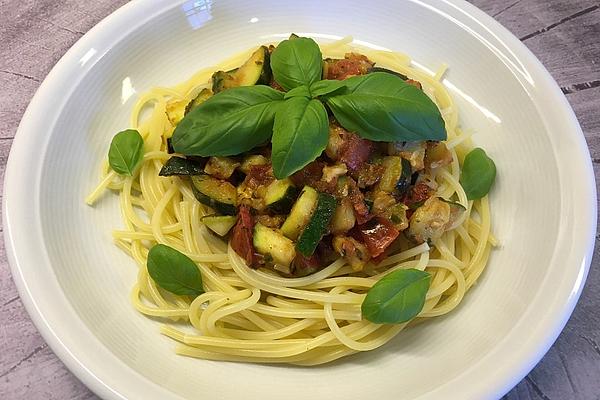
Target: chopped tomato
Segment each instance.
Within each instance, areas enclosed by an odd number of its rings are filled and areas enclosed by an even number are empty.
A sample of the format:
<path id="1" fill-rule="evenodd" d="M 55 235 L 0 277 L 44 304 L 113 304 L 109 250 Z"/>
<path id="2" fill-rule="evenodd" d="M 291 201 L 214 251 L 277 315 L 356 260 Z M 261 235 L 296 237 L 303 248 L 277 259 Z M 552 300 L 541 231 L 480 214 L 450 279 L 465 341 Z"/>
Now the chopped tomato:
<path id="1" fill-rule="evenodd" d="M 344 136 L 344 141 L 340 153 L 340 161 L 346 164 L 347 167 L 350 172 L 357 172 L 369 158 L 374 147 L 372 142 L 366 139 L 362 139 L 357 135 L 348 131 Z"/>
<path id="2" fill-rule="evenodd" d="M 403 202 L 409 207 L 417 205 L 424 202 L 426 200 L 432 195 L 434 191 L 430 187 L 423 183 L 418 183 L 413 187 L 412 187 L 410 191 L 404 199 Z"/>
<path id="3" fill-rule="evenodd" d="M 323 167 L 325 167 L 327 164 L 321 161 L 313 161 L 300 170 L 293 174 L 290 178 L 295 185 L 300 188 L 306 185 L 314 187 L 316 183 L 321 180 Z"/>
<path id="4" fill-rule="evenodd" d="M 295 257 L 293 261 L 293 269 L 292 276 L 299 277 L 306 276 L 313 273 L 317 271 L 321 268 L 321 261 L 316 253 L 315 253 L 309 257 L 304 257 L 301 253 L 297 252 Z"/>
<path id="5" fill-rule="evenodd" d="M 253 242 L 253 231 L 254 223 L 253 218 L 250 212 L 250 207 L 246 205 L 240 205 L 238 220 L 233 230 L 231 241 L 231 245 L 235 252 L 246 261 L 247 265 L 251 267 L 255 266 L 255 260 Z"/>
<path id="6" fill-rule="evenodd" d="M 366 56 L 354 53 L 347 53 L 344 59 L 338 60 L 327 60 L 326 79 L 333 79 L 342 80 L 352 76 L 363 75 L 367 73 L 373 67 L 374 63 L 369 60 Z"/>
<path id="7" fill-rule="evenodd" d="M 268 164 L 264 165 L 253 165 L 251 166 L 247 177 L 252 181 L 252 185 L 256 187 L 260 186 L 264 186 L 270 184 L 274 179 L 271 165 Z"/>
<path id="8" fill-rule="evenodd" d="M 368 221 L 371 217 L 369 210 L 365 202 L 364 194 L 360 190 L 356 182 L 352 179 L 348 177 L 348 197 L 354 209 L 355 214 L 358 224 L 363 224 Z"/>
<path id="9" fill-rule="evenodd" d="M 366 246 L 372 257 L 376 257 L 383 253 L 387 247 L 393 243 L 400 233 L 391 222 L 385 218 L 377 217 L 376 218 L 368 222 L 359 228 L 362 241 Z"/>
<path id="10" fill-rule="evenodd" d="M 407 79 L 406 82 L 408 84 L 417 87 L 417 88 L 422 90 L 422 86 L 420 82 L 412 79 Z"/>

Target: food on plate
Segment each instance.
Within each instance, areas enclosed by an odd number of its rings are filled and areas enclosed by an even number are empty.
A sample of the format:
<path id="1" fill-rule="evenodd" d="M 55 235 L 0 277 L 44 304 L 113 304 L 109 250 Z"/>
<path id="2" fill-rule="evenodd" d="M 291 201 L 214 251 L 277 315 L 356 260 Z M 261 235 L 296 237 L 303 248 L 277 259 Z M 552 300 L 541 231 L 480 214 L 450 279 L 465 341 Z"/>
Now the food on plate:
<path id="1" fill-rule="evenodd" d="M 141 313 L 163 319 L 162 333 L 178 341 L 178 354 L 218 360 L 316 365 L 383 345 L 411 323 L 444 314 L 455 308 L 483 271 L 492 248 L 498 243 L 491 232 L 488 194 L 496 178 L 496 165 L 482 148 L 473 149 L 469 135 L 458 127 L 458 110 L 441 81 L 445 67 L 434 76 L 414 67 L 403 54 L 350 47 L 349 40 L 319 45 L 312 39 L 294 35 L 276 45 L 264 45 L 224 63 L 221 68 L 204 70 L 174 88 L 156 88 L 141 96 L 133 110 L 130 129 L 118 133 L 112 140 L 101 183 L 86 200 L 91 205 L 107 187 L 118 193 L 125 228 L 112 233 L 116 244 L 138 262 L 139 274 L 131 293 L 132 303 Z"/>

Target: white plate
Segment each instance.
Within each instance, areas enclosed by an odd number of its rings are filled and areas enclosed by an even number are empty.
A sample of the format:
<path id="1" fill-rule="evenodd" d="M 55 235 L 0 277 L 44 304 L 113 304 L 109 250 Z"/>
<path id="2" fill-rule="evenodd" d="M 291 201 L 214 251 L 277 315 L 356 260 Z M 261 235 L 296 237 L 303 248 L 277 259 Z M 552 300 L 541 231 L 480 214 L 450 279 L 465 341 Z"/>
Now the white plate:
<path id="1" fill-rule="evenodd" d="M 71 370 L 94 391 L 106 399 L 257 398 L 263 399 L 350 398 L 405 399 L 497 399 L 519 381 L 541 358 L 564 326 L 579 296 L 591 259 L 596 219 L 595 185 L 585 140 L 568 103 L 544 68 L 517 39 L 486 15 L 467 3 L 455 1 L 328 1 L 222 0 L 170 1 L 136 1 L 123 7 L 86 34 L 59 62 L 41 86 L 23 118 L 9 158 L 4 194 L 5 238 L 13 275 L 29 314 L 48 343 Z M 500 173 L 492 195 L 493 229 L 503 246 L 493 253 L 487 271 L 459 308 L 446 316 L 408 330 L 383 348 L 318 368 L 277 367 L 196 360 L 173 355 L 173 343 L 158 333 L 159 323 L 137 314 L 127 300 L 136 272 L 135 264 L 111 243 L 110 230 L 121 225 L 116 197 L 107 194 L 94 209 L 86 206 L 82 199 L 97 181 L 99 167 L 114 133 L 128 127 L 128 114 L 137 95 L 155 85 L 174 85 L 194 72 L 259 43 L 284 37 L 291 31 L 324 40 L 351 34 L 363 43 L 406 52 L 426 68 L 435 69 L 444 62 L 451 66 L 445 81 L 461 110 L 461 125 L 476 132 L 474 139 L 495 159 Z"/>

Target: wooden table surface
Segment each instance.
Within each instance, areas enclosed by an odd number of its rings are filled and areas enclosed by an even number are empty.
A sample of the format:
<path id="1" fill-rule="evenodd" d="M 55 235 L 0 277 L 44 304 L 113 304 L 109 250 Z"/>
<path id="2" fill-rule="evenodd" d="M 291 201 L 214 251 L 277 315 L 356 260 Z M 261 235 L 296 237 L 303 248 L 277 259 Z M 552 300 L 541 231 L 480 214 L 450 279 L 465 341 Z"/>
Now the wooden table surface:
<path id="1" fill-rule="evenodd" d="M 600 2 L 591 0 L 470 0 L 508 28 L 528 46 L 555 78 L 570 102 L 582 126 L 592 156 L 597 181 L 600 169 Z M 17 127 L 24 111 L 37 88 L 50 70 L 63 54 L 87 31 L 102 19 L 123 4 L 126 0 L 0 0 L 0 185 L 3 180 L 6 161 Z M 0 239 L 0 399 L 98 399 L 69 372 L 48 347 L 37 331 L 23 307 L 11 277 L 3 243 Z M 600 260 L 597 247 L 589 276 L 582 296 L 569 322 L 557 341 L 536 368 L 504 398 L 512 400 L 600 400 Z"/>

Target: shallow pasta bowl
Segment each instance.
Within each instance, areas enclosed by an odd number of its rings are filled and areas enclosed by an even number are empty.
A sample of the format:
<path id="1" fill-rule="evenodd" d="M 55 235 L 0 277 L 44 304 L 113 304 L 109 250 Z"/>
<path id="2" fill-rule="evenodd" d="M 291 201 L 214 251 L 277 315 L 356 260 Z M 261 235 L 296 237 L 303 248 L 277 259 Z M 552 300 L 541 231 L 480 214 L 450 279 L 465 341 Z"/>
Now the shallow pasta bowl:
<path id="1" fill-rule="evenodd" d="M 24 116 L 12 148 L 6 173 L 4 201 L 5 240 L 14 278 L 31 318 L 54 351 L 80 379 L 103 398 L 181 399 L 186 398 L 297 398 L 466 399 L 499 398 L 536 364 L 556 338 L 569 317 L 582 289 L 591 260 L 596 218 L 596 194 L 590 159 L 580 128 L 564 96 L 544 68 L 520 42 L 488 16 L 466 3 L 450 1 L 363 2 L 354 1 L 302 2 L 208 0 L 176 1 L 131 2 L 92 29 L 65 55 L 42 84 Z M 422 69 L 434 71 L 443 63 L 450 65 L 444 81 L 460 109 L 462 127 L 474 131 L 473 140 L 495 158 L 499 172 L 491 197 L 494 234 L 503 244 L 493 253 L 487 270 L 459 308 L 446 316 L 408 329 L 382 348 L 320 367 L 304 368 L 213 362 L 175 356 L 172 341 L 158 334 L 159 324 L 136 313 L 127 299 L 136 274 L 135 263 L 113 246 L 110 231 L 121 224 L 117 198 L 107 195 L 92 209 L 82 201 L 95 184 L 99 167 L 114 133 L 129 126 L 128 115 L 137 96 L 152 87 L 175 85 L 200 68 L 207 67 L 258 44 L 285 38 L 292 31 L 326 42 L 351 33 L 358 45 L 407 52 Z"/>

